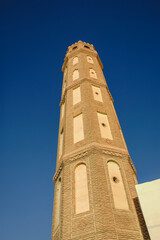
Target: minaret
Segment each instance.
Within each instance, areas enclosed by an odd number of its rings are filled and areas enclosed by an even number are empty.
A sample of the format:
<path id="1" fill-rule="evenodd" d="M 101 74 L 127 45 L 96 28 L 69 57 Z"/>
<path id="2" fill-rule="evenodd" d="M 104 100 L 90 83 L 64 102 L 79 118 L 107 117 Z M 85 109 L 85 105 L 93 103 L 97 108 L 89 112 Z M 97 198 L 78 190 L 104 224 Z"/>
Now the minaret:
<path id="1" fill-rule="evenodd" d="M 60 118 L 56 172 L 53 179 L 55 187 L 52 232 L 52 240 L 139 240 L 150 239 L 147 232 L 143 218 L 138 205 L 135 185 L 137 182 L 136 175 L 136 171 L 128 152 L 126 145 L 113 103 L 113 99 L 107 86 L 103 72 L 103 66 L 99 57 L 93 46 L 85 42 L 79 41 L 68 48 L 62 69 L 63 75 L 63 80 L 62 95 L 60 105 L 61 111 Z"/>

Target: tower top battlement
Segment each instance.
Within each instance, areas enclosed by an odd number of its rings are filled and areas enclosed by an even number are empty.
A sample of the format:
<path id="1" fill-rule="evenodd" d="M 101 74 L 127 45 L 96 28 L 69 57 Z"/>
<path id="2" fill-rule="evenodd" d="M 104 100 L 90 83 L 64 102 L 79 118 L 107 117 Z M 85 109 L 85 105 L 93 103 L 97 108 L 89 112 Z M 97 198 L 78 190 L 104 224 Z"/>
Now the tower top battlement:
<path id="1" fill-rule="evenodd" d="M 85 42 L 82 42 L 80 39 L 79 41 L 75 43 L 68 47 L 67 53 L 69 53 L 73 51 L 74 50 L 81 48 L 86 48 L 91 50 L 95 50 L 93 45 Z"/>
<path id="2" fill-rule="evenodd" d="M 80 39 L 79 41 L 75 43 L 68 47 L 65 57 L 64 62 L 62 68 L 62 72 L 63 72 L 65 67 L 68 60 L 69 55 L 71 58 L 73 54 L 74 55 L 78 53 L 77 52 L 81 51 L 85 52 L 86 50 L 95 55 L 96 55 L 101 66 L 101 67 L 103 71 L 103 66 L 101 61 L 99 57 L 97 52 L 94 47 L 93 44 L 88 44 L 90 43 L 82 42 Z"/>

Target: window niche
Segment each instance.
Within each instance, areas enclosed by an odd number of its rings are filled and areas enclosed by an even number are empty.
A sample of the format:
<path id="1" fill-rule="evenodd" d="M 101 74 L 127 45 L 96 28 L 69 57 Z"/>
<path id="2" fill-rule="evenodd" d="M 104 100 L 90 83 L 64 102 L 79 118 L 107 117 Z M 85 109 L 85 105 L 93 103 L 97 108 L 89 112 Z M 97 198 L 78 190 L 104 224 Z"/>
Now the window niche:
<path id="1" fill-rule="evenodd" d="M 63 87 L 62 90 L 62 94 L 64 94 L 66 87 L 67 83 L 66 85 L 66 79 L 64 79 Z"/>
<path id="2" fill-rule="evenodd" d="M 73 81 L 78 79 L 79 77 L 79 71 L 77 69 L 73 71 Z"/>
<path id="3" fill-rule="evenodd" d="M 78 57 L 77 56 L 73 58 L 73 65 L 76 65 L 79 61 L 78 62 Z"/>
<path id="4" fill-rule="evenodd" d="M 77 104 L 77 103 L 81 102 L 81 97 L 80 86 L 74 89 L 73 90 L 73 105 Z"/>
<path id="5" fill-rule="evenodd" d="M 84 163 L 80 163 L 82 164 L 77 165 L 75 169 L 75 213 L 78 214 L 84 212 L 89 211 L 89 200 L 88 187 L 87 170 L 86 165 Z"/>
<path id="6" fill-rule="evenodd" d="M 101 89 L 98 87 L 92 85 L 92 88 L 94 100 L 98 101 L 103 102 L 102 98 Z"/>
<path id="7" fill-rule="evenodd" d="M 73 118 L 73 133 L 74 143 L 76 143 L 84 139 L 84 135 L 83 122 L 83 117 L 82 113 L 78 115 Z"/>
<path id="8" fill-rule="evenodd" d="M 61 106 L 61 119 L 63 119 L 65 110 L 65 102 L 63 102 Z"/>
<path id="9" fill-rule="evenodd" d="M 107 114 L 97 112 L 97 115 L 100 129 L 101 137 L 107 139 L 113 140 L 113 139 L 109 123 Z"/>
<path id="10" fill-rule="evenodd" d="M 90 68 L 89 71 L 90 77 L 97 79 L 97 75 L 94 69 Z"/>
<path id="11" fill-rule="evenodd" d="M 62 129 L 59 136 L 60 137 L 59 144 L 59 159 L 62 155 L 63 151 L 63 138 L 64 132 L 63 127 Z"/>
<path id="12" fill-rule="evenodd" d="M 127 199 L 126 194 L 122 177 L 121 172 L 119 165 L 115 162 L 114 161 L 110 161 L 107 163 L 108 167 L 109 177 L 112 191 L 113 195 L 114 204 L 116 209 L 120 209 L 129 210 L 128 200 Z"/>
<path id="13" fill-rule="evenodd" d="M 88 56 L 87 57 L 87 62 L 93 64 L 94 63 L 92 57 Z"/>
<path id="14" fill-rule="evenodd" d="M 61 193 L 61 177 L 58 178 L 60 179 L 57 179 L 55 186 L 55 192 L 54 207 L 54 213 L 53 211 L 54 217 L 54 228 L 55 228 L 59 225 L 60 219 L 60 209 Z"/>

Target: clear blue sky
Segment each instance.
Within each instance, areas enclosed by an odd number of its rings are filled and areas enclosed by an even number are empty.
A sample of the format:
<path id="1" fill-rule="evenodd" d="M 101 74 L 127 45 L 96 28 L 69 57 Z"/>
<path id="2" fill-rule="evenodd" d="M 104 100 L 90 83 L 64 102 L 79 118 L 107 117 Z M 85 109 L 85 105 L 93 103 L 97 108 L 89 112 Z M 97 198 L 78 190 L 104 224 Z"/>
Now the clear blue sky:
<path id="1" fill-rule="evenodd" d="M 2 0 L 0 4 L 0 44 L 1 48 L 0 59 L 0 80 L 1 84 L 0 91 L 1 110 L 0 119 L 0 207 L 0 240 L 49 240 L 51 235 L 52 213 L 54 186 L 52 180 L 55 170 L 59 116 L 59 105 L 61 94 L 62 76 L 61 69 L 66 51 L 68 46 L 80 40 L 93 44 L 98 52 L 104 67 L 104 72 L 109 88 L 114 99 L 115 106 L 129 151 L 138 173 L 138 179 L 140 183 L 160 178 L 160 161 L 159 157 L 160 139 L 160 28 L 160 1 L 137 0 L 123 1 L 115 0 L 83 1 L 76 1 L 8 0 Z"/>

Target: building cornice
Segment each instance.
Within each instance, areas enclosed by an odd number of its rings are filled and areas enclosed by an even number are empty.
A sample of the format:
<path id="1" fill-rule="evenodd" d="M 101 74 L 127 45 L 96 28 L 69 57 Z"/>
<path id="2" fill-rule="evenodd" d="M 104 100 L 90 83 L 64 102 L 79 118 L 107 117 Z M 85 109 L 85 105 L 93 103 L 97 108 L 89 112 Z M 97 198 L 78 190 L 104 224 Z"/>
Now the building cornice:
<path id="1" fill-rule="evenodd" d="M 86 151 L 84 152 L 82 152 L 82 153 L 75 156 L 69 159 L 69 161 L 73 161 L 78 159 L 81 158 L 82 158 L 88 155 L 88 152 Z"/>
<path id="2" fill-rule="evenodd" d="M 105 154 L 119 157 L 122 157 L 123 155 L 119 153 L 110 151 L 103 150 L 102 152 Z"/>
<path id="3" fill-rule="evenodd" d="M 88 156 L 93 153 L 98 152 L 107 154 L 107 153 L 111 155 L 122 157 L 123 156 L 128 156 L 129 154 L 125 149 L 117 148 L 118 147 L 113 147 L 108 144 L 107 145 L 100 144 L 93 142 L 93 143 L 86 145 L 83 147 L 82 147 L 75 151 L 72 151 L 71 153 L 63 155 L 62 157 L 64 164 L 67 162 L 73 161 L 79 159 L 79 158 Z"/>
<path id="4" fill-rule="evenodd" d="M 121 148 L 115 147 L 108 145 L 108 146 L 101 144 L 100 144 L 93 142 L 93 143 L 86 145 L 83 147 L 82 147 L 75 151 L 72 151 L 71 153 L 63 155 L 62 158 L 63 160 L 60 166 L 56 172 L 54 176 L 54 182 L 57 179 L 63 167 L 63 163 L 69 162 L 85 157 L 90 155 L 94 151 L 101 152 L 104 154 L 118 157 L 122 158 L 124 156 L 128 156 L 128 161 L 132 168 L 132 169 L 136 176 L 137 176 L 137 173 L 133 163 L 129 155 L 128 151 L 125 151 L 127 150 Z"/>

